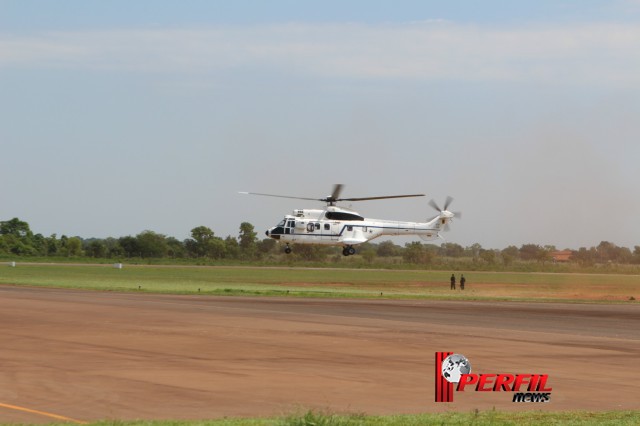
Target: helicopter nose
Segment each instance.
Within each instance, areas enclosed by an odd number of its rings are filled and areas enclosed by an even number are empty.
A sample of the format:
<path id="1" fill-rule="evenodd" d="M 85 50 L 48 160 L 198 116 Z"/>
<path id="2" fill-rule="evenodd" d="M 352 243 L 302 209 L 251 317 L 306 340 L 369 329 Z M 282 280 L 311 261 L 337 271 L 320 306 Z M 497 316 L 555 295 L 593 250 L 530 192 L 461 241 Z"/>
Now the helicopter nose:
<path id="1" fill-rule="evenodd" d="M 269 230 L 267 230 L 266 232 L 265 230 L 265 234 L 268 238 L 269 236 Z"/>

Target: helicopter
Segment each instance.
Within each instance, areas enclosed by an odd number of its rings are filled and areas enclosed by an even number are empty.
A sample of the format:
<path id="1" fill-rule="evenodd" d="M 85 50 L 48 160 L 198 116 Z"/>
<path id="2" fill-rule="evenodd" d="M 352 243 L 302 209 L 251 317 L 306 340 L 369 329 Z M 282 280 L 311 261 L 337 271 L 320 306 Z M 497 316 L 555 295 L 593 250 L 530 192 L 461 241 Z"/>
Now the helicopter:
<path id="1" fill-rule="evenodd" d="M 266 236 L 286 244 L 284 250 L 288 255 L 292 251 L 291 244 L 309 244 L 343 246 L 342 254 L 347 257 L 356 253 L 355 246 L 382 236 L 405 236 L 416 235 L 426 241 L 434 240 L 441 237 L 439 232 L 449 230 L 449 224 L 453 218 L 460 218 L 462 213 L 447 211 L 454 198 L 448 196 L 442 210 L 434 200 L 429 200 L 429 205 L 439 213 L 425 222 L 408 222 L 389 220 L 365 218 L 355 211 L 348 208 L 337 206 L 336 203 L 342 201 L 362 201 L 414 197 L 424 197 L 426 194 L 413 194 L 352 198 L 340 198 L 344 184 L 335 184 L 331 195 L 321 198 L 313 198 L 289 196 L 249 192 L 239 192 L 242 194 L 326 202 L 326 207 L 322 209 L 294 209 L 291 215 L 286 215 L 278 224 L 265 232 Z"/>

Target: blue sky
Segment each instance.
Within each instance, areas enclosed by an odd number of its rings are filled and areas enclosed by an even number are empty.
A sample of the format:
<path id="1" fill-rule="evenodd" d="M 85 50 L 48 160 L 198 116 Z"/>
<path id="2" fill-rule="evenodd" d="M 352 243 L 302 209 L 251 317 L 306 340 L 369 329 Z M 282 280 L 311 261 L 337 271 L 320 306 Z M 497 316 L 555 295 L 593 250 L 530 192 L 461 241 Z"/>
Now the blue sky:
<path id="1" fill-rule="evenodd" d="M 44 0 L 3 0 L 0 4 L 2 11 L 0 22 L 2 28 L 13 31 L 26 31 L 166 26 L 250 25 L 264 23 L 307 22 L 358 22 L 363 23 L 408 22 L 427 19 L 442 19 L 462 23 L 485 24 L 521 24 L 541 22 L 583 22 L 598 21 L 633 22 L 638 18 L 637 1 L 578 0 L 574 1 L 551 0 L 529 1 L 490 0 L 481 2 L 459 0 L 443 1 L 423 1 L 417 0 L 396 2 L 376 0 L 347 2 L 336 0 L 317 2 L 295 0 L 283 1 L 242 0 L 232 1 L 199 0 L 169 1 L 139 0 L 86 1 L 81 0 L 53 2 Z"/>
<path id="2" fill-rule="evenodd" d="M 358 2 L 242 1 L 233 2 L 93 1 L 0 1 L 0 178 L 4 184 L 0 220 L 18 217 L 29 222 L 35 232 L 99 237 L 131 235 L 148 229 L 183 239 L 198 225 L 210 226 L 219 236 L 237 235 L 240 222 L 249 221 L 262 231 L 295 208 L 318 206 L 312 203 L 237 195 L 238 190 L 310 197 L 326 197 L 334 183 L 345 183 L 345 197 L 425 192 L 427 199 L 368 202 L 351 206 L 367 217 L 419 221 L 433 215 L 426 200 L 454 196 L 453 209 L 465 213 L 447 235 L 447 241 L 497 248 L 528 243 L 576 248 L 605 240 L 629 247 L 640 244 L 640 198 L 637 194 L 640 122 L 640 1 L 622 1 Z"/>

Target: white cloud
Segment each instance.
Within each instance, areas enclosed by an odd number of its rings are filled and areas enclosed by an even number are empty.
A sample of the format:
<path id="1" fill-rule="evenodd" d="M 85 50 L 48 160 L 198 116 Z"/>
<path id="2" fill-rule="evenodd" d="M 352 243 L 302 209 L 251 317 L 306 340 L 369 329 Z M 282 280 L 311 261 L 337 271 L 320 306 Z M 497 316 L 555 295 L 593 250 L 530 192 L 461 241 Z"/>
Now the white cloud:
<path id="1" fill-rule="evenodd" d="M 309 75 L 343 78 L 490 80 L 536 81 L 640 87 L 640 26 L 624 24 L 586 24 L 558 27 L 492 28 L 428 21 L 395 25 L 328 24 L 291 24 L 248 27 L 222 27 L 210 29 L 132 30 L 61 32 L 29 37 L 0 36 L 0 67 L 53 67 L 118 70 L 148 72 L 208 73 L 221 70 L 264 69 Z"/>

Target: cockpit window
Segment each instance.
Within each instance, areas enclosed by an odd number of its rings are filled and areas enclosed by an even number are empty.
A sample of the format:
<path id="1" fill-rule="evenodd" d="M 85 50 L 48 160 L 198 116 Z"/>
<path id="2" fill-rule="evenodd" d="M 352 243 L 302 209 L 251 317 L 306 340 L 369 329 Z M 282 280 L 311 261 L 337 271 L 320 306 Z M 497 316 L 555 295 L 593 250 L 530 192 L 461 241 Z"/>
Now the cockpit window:
<path id="1" fill-rule="evenodd" d="M 286 221 L 284 219 L 280 222 L 279 222 L 277 226 L 284 227 Z"/>

